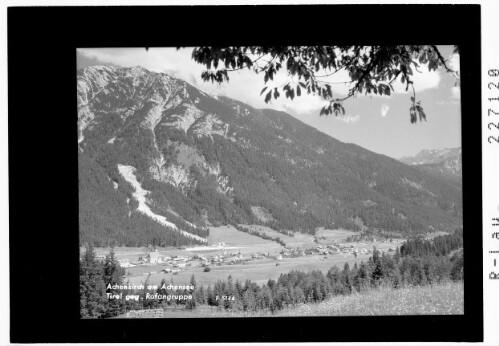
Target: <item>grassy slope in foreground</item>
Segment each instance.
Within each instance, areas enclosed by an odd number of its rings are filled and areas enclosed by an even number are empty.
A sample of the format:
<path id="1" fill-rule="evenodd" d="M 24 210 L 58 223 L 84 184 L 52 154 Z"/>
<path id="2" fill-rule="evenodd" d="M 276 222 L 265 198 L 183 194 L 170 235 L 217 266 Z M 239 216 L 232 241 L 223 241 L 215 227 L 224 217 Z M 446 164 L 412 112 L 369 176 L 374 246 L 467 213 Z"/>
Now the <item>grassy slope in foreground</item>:
<path id="1" fill-rule="evenodd" d="M 458 315 L 464 313 L 464 291 L 462 282 L 450 282 L 432 286 L 414 286 L 397 289 L 384 287 L 361 293 L 355 293 L 345 296 L 336 296 L 323 302 L 306 304 L 285 309 L 272 314 L 268 311 L 247 312 L 237 311 L 216 311 L 215 306 L 210 310 L 203 311 L 204 306 L 197 310 L 192 311 L 190 316 L 167 315 L 167 317 L 258 317 L 321 316 L 357 316 L 390 315 Z"/>
<path id="2" fill-rule="evenodd" d="M 389 288 L 379 288 L 362 294 L 356 293 L 346 296 L 337 296 L 321 303 L 313 304 L 305 304 L 295 308 L 290 308 L 279 312 L 274 316 L 350 316 L 361 315 L 365 316 L 372 315 L 451 315 L 464 313 L 464 289 L 462 283 L 446 283 L 441 285 L 429 286 L 417 286 L 397 289 Z"/>

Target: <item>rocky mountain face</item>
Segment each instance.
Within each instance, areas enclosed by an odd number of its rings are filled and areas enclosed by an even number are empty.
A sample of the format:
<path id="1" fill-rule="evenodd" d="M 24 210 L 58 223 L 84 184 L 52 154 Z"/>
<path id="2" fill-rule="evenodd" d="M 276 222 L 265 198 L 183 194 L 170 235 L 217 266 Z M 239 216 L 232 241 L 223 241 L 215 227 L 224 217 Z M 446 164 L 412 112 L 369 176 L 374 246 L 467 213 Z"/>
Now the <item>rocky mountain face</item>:
<path id="1" fill-rule="evenodd" d="M 144 244 L 179 245 L 204 242 L 208 234 L 207 226 L 220 224 L 259 223 L 278 229 L 311 232 L 318 227 L 332 227 L 358 230 L 368 228 L 398 233 L 424 232 L 432 229 L 449 230 L 462 225 L 462 204 L 461 187 L 442 177 L 422 171 L 385 156 L 373 153 L 356 145 L 343 143 L 303 123 L 286 113 L 268 109 L 257 109 L 228 97 L 210 95 L 181 80 L 138 67 L 124 68 L 105 66 L 93 66 L 77 72 L 79 176 L 80 206 L 80 238 L 82 242 L 93 241 L 98 245 L 114 244 L 135 246 Z"/>
<path id="2" fill-rule="evenodd" d="M 431 173 L 436 172 L 452 177 L 458 178 L 460 179 L 462 175 L 462 153 L 461 148 L 453 148 L 449 149 L 445 149 L 423 150 L 413 157 L 404 157 L 399 160 L 402 162 L 411 165 L 416 165 L 423 170 Z"/>

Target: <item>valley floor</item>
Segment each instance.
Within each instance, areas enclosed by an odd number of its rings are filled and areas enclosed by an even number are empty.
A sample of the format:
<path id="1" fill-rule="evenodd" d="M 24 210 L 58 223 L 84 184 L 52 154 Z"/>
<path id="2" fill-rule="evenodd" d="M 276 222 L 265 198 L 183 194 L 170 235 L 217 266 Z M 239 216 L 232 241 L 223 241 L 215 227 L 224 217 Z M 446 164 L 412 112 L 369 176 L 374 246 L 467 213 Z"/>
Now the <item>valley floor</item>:
<path id="1" fill-rule="evenodd" d="M 320 270 L 326 273 L 331 267 L 336 266 L 341 269 L 347 262 L 352 268 L 356 262 L 359 266 L 362 261 L 367 261 L 371 254 L 359 252 L 356 258 L 352 253 L 320 254 L 315 252 L 311 255 L 304 255 L 297 257 L 284 257 L 278 260 L 273 257 L 285 248 L 275 242 L 239 231 L 231 226 L 221 226 L 219 227 L 210 227 L 209 245 L 213 246 L 221 242 L 225 243 L 223 247 L 213 247 L 201 246 L 183 249 L 158 249 L 160 255 L 177 256 L 186 256 L 203 255 L 209 258 L 218 255 L 235 255 L 240 252 L 249 261 L 238 264 L 229 264 L 225 262 L 210 265 L 211 271 L 205 272 L 200 260 L 189 260 L 186 267 L 182 268 L 179 273 L 163 273 L 162 270 L 168 266 L 164 263 L 158 264 L 147 264 L 126 268 L 129 275 L 124 279 L 132 284 L 144 283 L 148 278 L 150 284 L 159 285 L 163 278 L 169 283 L 172 279 L 175 284 L 184 285 L 189 283 L 191 276 L 195 276 L 197 284 L 206 286 L 213 285 L 220 279 L 225 280 L 230 276 L 235 280 L 243 282 L 248 279 L 259 284 L 265 283 L 270 279 L 277 279 L 281 274 L 296 270 L 305 271 Z M 266 227 L 251 225 L 251 228 L 274 236 L 279 236 L 287 242 L 304 249 L 326 246 L 338 242 L 359 250 L 376 248 L 381 251 L 388 251 L 402 244 L 403 239 L 395 239 L 391 242 L 346 242 L 346 238 L 357 233 L 344 230 L 321 230 L 317 235 L 321 237 L 315 244 L 313 236 L 296 233 L 294 238 L 284 236 Z M 115 248 L 116 257 L 120 260 L 127 259 L 131 262 L 136 261 L 139 256 L 145 256 L 147 252 L 144 248 Z M 110 250 L 106 248 L 98 248 L 95 253 L 103 257 Z M 252 259 L 252 254 L 270 254 L 262 258 Z"/>

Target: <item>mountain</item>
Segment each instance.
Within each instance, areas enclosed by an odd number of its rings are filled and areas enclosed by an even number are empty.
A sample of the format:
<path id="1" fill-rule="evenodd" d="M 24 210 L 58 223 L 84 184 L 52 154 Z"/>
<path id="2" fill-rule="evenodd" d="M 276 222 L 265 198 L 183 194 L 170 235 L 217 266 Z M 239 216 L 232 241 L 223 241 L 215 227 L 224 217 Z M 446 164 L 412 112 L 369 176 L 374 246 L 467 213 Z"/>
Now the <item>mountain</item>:
<path id="1" fill-rule="evenodd" d="M 436 172 L 447 176 L 456 178 L 460 180 L 462 176 L 462 153 L 461 148 L 453 148 L 449 149 L 445 149 L 423 150 L 413 157 L 402 157 L 399 161 L 411 165 L 416 165 L 421 169 L 430 173 L 434 173 Z"/>
<path id="2" fill-rule="evenodd" d="M 268 109 L 257 109 L 227 97 L 210 95 L 179 79 L 163 74 L 151 72 L 141 67 L 125 68 L 106 66 L 91 66 L 77 72 L 78 133 L 80 220 L 80 241 L 94 241 L 98 245 L 114 244 L 134 246 L 146 244 L 180 245 L 205 242 L 209 225 L 248 223 L 265 224 L 276 229 L 311 232 L 318 227 L 345 228 L 355 230 L 378 229 L 386 232 L 410 234 L 436 229 L 449 230 L 462 225 L 462 192 L 460 186 L 442 177 L 430 174 L 383 155 L 376 154 L 359 146 L 341 142 L 301 122 L 287 113 Z"/>

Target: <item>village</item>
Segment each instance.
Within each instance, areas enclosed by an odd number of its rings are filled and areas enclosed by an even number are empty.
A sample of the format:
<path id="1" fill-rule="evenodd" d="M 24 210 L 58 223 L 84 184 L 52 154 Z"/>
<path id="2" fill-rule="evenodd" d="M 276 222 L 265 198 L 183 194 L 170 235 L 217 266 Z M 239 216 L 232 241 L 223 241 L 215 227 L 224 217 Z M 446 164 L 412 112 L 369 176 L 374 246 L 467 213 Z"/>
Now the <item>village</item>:
<path id="1" fill-rule="evenodd" d="M 250 280 L 259 284 L 265 283 L 270 279 L 278 279 L 280 275 L 295 270 L 306 272 L 319 270 L 325 273 L 335 266 L 341 269 L 347 262 L 352 267 L 368 260 L 375 248 L 381 253 L 393 253 L 405 239 L 399 238 L 373 237 L 361 238 L 353 231 L 338 229 L 320 229 L 314 235 L 295 232 L 292 236 L 283 234 L 260 225 L 247 226 L 270 236 L 274 239 L 267 239 L 243 232 L 230 225 L 215 227 L 211 227 L 207 245 L 156 247 L 152 246 L 142 247 L 114 247 L 115 255 L 121 267 L 125 269 L 123 281 L 132 284 L 139 284 L 147 281 L 152 284 L 158 284 L 163 280 L 180 284 L 188 284 L 193 274 L 198 285 L 213 285 L 219 280 L 224 280 L 231 275 L 234 280 Z M 111 248 L 96 248 L 97 258 L 103 260 Z M 279 237 L 281 242 L 274 241 Z"/>
<path id="2" fill-rule="evenodd" d="M 373 248 L 363 243 L 347 243 L 335 241 L 329 244 L 315 244 L 307 248 L 293 248 L 286 246 L 278 251 L 266 251 L 242 252 L 234 247 L 221 242 L 206 247 L 197 251 L 183 251 L 188 254 L 169 254 L 167 250 L 154 249 L 132 258 L 119 258 L 120 266 L 126 269 L 126 273 L 124 277 L 136 282 L 140 277 L 149 276 L 155 278 L 164 277 L 165 274 L 177 275 L 183 273 L 189 273 L 196 274 L 200 272 L 208 274 L 212 269 L 225 268 L 230 272 L 230 266 L 261 265 L 270 265 L 278 267 L 283 263 L 291 264 L 296 263 L 298 268 L 300 263 L 299 259 L 311 259 L 317 262 L 331 260 L 339 262 L 360 259 L 366 260 L 373 253 Z M 396 246 L 387 247 L 386 243 L 379 242 L 381 253 L 394 251 Z"/>

